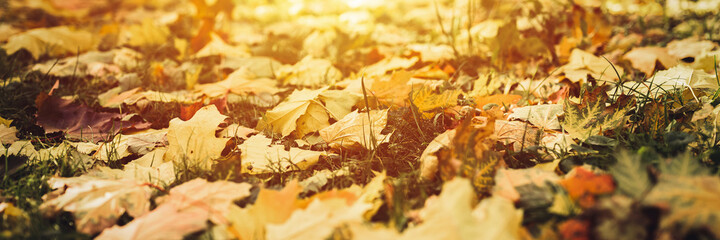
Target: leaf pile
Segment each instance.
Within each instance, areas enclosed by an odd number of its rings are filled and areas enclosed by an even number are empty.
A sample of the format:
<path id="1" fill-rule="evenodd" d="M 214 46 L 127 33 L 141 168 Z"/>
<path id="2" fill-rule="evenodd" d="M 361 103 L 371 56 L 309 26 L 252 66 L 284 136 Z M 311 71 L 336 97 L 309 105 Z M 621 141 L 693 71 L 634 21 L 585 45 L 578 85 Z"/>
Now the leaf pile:
<path id="1" fill-rule="evenodd" d="M 89 1 L 11 0 L 0 3 L 0 80 L 0 238 L 23 239 L 673 239 L 720 239 L 719 177 L 720 151 L 720 81 L 717 57 L 720 53 L 720 0 L 631 1 L 441 0 L 269 0 Z"/>

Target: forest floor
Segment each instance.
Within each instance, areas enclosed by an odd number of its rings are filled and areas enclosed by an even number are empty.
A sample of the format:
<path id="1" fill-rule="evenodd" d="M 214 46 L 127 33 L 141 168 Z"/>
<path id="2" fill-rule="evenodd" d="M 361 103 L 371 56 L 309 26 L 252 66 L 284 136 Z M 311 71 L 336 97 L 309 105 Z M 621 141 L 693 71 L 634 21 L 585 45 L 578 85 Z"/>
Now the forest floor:
<path id="1" fill-rule="evenodd" d="M 720 239 L 720 136 L 720 81 L 717 57 L 720 53 L 720 0 L 619 1 L 615 0 L 394 0 L 160 0 L 154 1 L 0 0 L 0 239 L 611 239 Z"/>

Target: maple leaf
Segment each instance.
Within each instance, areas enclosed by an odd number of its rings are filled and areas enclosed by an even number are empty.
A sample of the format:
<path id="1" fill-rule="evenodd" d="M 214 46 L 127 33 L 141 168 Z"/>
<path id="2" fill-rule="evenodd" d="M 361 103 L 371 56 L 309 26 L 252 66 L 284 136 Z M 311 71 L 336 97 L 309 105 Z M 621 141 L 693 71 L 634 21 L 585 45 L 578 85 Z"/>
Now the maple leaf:
<path id="1" fill-rule="evenodd" d="M 107 179 L 85 176 L 69 178 L 51 178 L 48 183 L 52 189 L 59 189 L 44 196 L 45 201 L 39 208 L 47 214 L 55 214 L 61 210 L 72 212 L 75 217 L 75 222 L 78 231 L 88 234 L 93 234 L 113 225 L 122 214 L 126 212 L 133 217 L 139 217 L 149 211 L 150 205 L 149 199 L 152 195 L 153 189 L 143 183 L 130 179 Z"/>
<path id="2" fill-rule="evenodd" d="M 650 76 L 658 66 L 658 62 L 662 68 L 667 69 L 671 67 L 674 67 L 677 63 L 676 59 L 669 54 L 667 48 L 655 47 L 641 47 L 639 48 L 634 48 L 623 56 L 623 58 L 629 60 L 633 67 L 641 71 L 647 75 L 645 76 Z"/>
<path id="3" fill-rule="evenodd" d="M 558 118 L 559 115 L 563 114 L 563 105 L 559 104 L 543 104 L 539 105 L 535 105 L 515 108 L 513 108 L 513 113 L 508 116 L 508 119 L 518 119 L 527 121 L 538 127 L 545 129 L 560 129 L 560 124 Z"/>
<path id="4" fill-rule="evenodd" d="M 347 115 L 343 118 L 329 126 L 319 131 L 321 137 L 328 143 L 330 147 L 337 148 L 362 149 L 371 149 L 381 143 L 389 141 L 389 137 L 380 133 L 387 125 L 387 119 L 388 109 L 384 110 L 372 110 L 368 113 L 361 113 L 357 110 Z"/>
<path id="5" fill-rule="evenodd" d="M 491 188 L 494 184 L 494 178 L 496 170 L 501 161 L 501 156 L 497 153 L 491 150 L 491 148 L 496 140 L 494 135 L 495 123 L 494 117 L 485 117 L 485 122 L 482 124 L 473 124 L 471 118 L 466 118 L 458 128 L 450 146 L 446 151 L 439 153 L 438 159 L 439 161 L 438 166 L 441 178 L 446 181 L 452 179 L 457 176 L 465 177 L 472 180 L 473 185 L 479 194 L 484 195 L 488 194 Z"/>
<path id="6" fill-rule="evenodd" d="M 357 191 L 356 185 L 334 192 L 323 192 L 315 195 L 306 208 L 295 210 L 289 218 L 283 224 L 270 224 L 266 226 L 267 229 L 266 234 L 268 240 L 281 239 L 326 239 L 337 228 L 343 225 L 357 223 L 362 223 L 369 211 L 371 217 L 383 202 L 380 201 L 381 192 L 384 188 L 385 173 L 376 176 L 361 190 Z M 373 204 L 376 202 L 380 204 Z"/>
<path id="7" fill-rule="evenodd" d="M 678 65 L 667 70 L 659 71 L 642 83 L 628 82 L 624 83 L 622 87 L 616 91 L 620 93 L 628 92 L 632 95 L 638 96 L 647 95 L 653 99 L 666 94 L 671 93 L 675 90 L 696 89 L 718 89 L 718 84 L 714 75 L 706 73 L 702 70 L 698 70 L 682 65 Z M 628 89 L 634 89 L 631 93 Z M 692 91 L 693 96 L 696 94 Z"/>
<path id="8" fill-rule="evenodd" d="M 165 140 L 168 130 L 166 129 L 163 130 L 147 129 L 127 135 L 121 134 L 116 135 L 113 139 L 107 142 L 101 143 L 96 153 L 97 158 L 106 162 L 110 160 L 118 160 L 133 154 L 143 155 L 149 152 L 157 146 L 164 145 L 166 140 Z"/>
<path id="9" fill-rule="evenodd" d="M 474 207 L 475 194 L 469 180 L 464 178 L 456 178 L 443 184 L 442 191 L 439 196 L 427 200 L 424 207 L 421 211 L 422 223 L 408 228 L 401 234 L 383 229 L 377 230 L 355 224 L 350 227 L 354 237 L 358 239 L 400 239 L 404 240 L 419 239 L 423 240 L 428 239 L 519 239 L 523 213 L 521 209 L 516 209 L 511 201 L 495 196 L 483 199 L 479 204 Z"/>
<path id="10" fill-rule="evenodd" d="M 621 151 L 617 157 L 617 162 L 610 167 L 609 171 L 617 183 L 617 190 L 626 195 L 637 199 L 642 196 L 652 185 L 645 164 L 643 164 L 640 156 L 631 154 L 627 151 Z"/>
<path id="11" fill-rule="evenodd" d="M 457 89 L 455 90 L 446 90 L 439 93 L 427 87 L 424 87 L 417 91 L 413 91 L 410 97 L 412 103 L 418 110 L 424 118 L 432 118 L 436 112 L 441 112 L 446 108 L 452 107 L 457 105 L 458 96 L 462 94 L 462 90 Z"/>
<path id="12" fill-rule="evenodd" d="M 388 57 L 378 62 L 366 67 L 363 71 L 364 74 L 369 77 L 376 76 L 384 76 L 387 72 L 395 70 L 408 69 L 414 65 L 419 61 L 418 57 L 404 58 L 398 57 L 392 56 L 394 57 Z"/>
<path id="13" fill-rule="evenodd" d="M 611 176 L 606 174 L 596 174 L 581 167 L 576 167 L 571 172 L 566 175 L 564 179 L 559 182 L 567 191 L 569 196 L 578 202 L 581 207 L 589 208 L 595 205 L 595 195 L 612 193 L 615 189 L 615 185 Z"/>
<path id="14" fill-rule="evenodd" d="M 8 39 L 8 43 L 3 46 L 8 55 L 12 54 L 22 49 L 24 49 L 31 53 L 34 59 L 38 59 L 41 55 L 46 54 L 51 57 L 59 57 L 70 54 L 78 54 L 87 51 L 94 47 L 92 33 L 79 30 L 73 30 L 66 26 L 61 26 L 52 28 L 41 28 L 35 29 L 12 36 Z"/>
<path id="15" fill-rule="evenodd" d="M 518 201 L 520 198 L 520 194 L 517 189 L 517 187 L 531 184 L 537 186 L 543 187 L 551 183 L 557 183 L 560 179 L 554 172 L 546 170 L 534 168 L 522 169 L 510 169 L 502 168 L 497 171 L 495 178 L 495 184 L 493 187 L 492 192 L 493 196 L 503 197 L 514 202 Z"/>
<path id="16" fill-rule="evenodd" d="M 495 130 L 494 132 L 500 142 L 512 146 L 512 149 L 516 151 L 532 146 L 538 146 L 544 134 L 544 132 L 523 122 L 512 121 L 496 120 L 495 123 Z"/>
<path id="17" fill-rule="evenodd" d="M 339 120 L 346 115 L 359 99 L 359 97 L 352 94 L 342 94 L 347 92 L 336 90 L 327 90 L 328 86 L 317 90 L 295 90 L 286 100 L 267 112 L 261 121 L 259 121 L 256 129 L 261 130 L 270 130 L 283 136 L 287 136 L 296 130 L 296 137 L 301 138 L 309 133 L 314 132 L 329 126 L 329 118 L 332 117 Z"/>
<path id="18" fill-rule="evenodd" d="M 144 18 L 140 24 L 131 25 L 123 27 L 118 40 L 118 45 L 126 45 L 134 47 L 156 47 L 166 43 L 171 34 L 169 29 L 167 26 L 159 24 L 152 18 Z"/>
<path id="19" fill-rule="evenodd" d="M 660 226 L 661 230 L 669 231 L 678 230 L 673 235 L 676 237 L 684 236 L 689 230 L 698 229 L 707 229 L 716 237 L 720 237 L 720 207 L 717 203 L 720 199 L 720 180 L 715 176 L 680 176 L 661 174 L 658 182 L 646 197 L 644 203 L 655 206 L 667 209 L 667 213 L 661 220 Z"/>
<path id="20" fill-rule="evenodd" d="M 173 161 L 177 167 L 198 167 L 205 170 L 209 170 L 212 165 L 212 159 L 220 157 L 221 153 L 225 146 L 228 139 L 215 137 L 215 133 L 218 126 L 227 117 L 219 113 L 215 105 L 210 105 L 204 107 L 197 111 L 191 119 L 187 121 L 183 121 L 178 118 L 172 119 L 169 124 L 167 135 L 168 143 L 168 150 L 164 156 L 165 161 Z"/>
<path id="21" fill-rule="evenodd" d="M 574 138 L 580 139 L 582 142 L 592 135 L 599 135 L 608 130 L 612 130 L 624 124 L 625 120 L 625 114 L 635 107 L 635 97 L 628 95 L 622 95 L 617 98 L 615 102 L 608 106 L 605 105 L 609 102 L 609 98 L 603 87 L 596 87 L 583 93 L 579 104 L 566 100 L 563 107 L 564 113 L 559 119 L 562 128 L 570 134 Z"/>
<path id="22" fill-rule="evenodd" d="M 240 239 L 264 239 L 266 235 L 265 225 L 270 224 L 280 224 L 286 221 L 296 209 L 303 206 L 297 198 L 302 189 L 296 181 L 291 181 L 281 190 L 274 190 L 261 187 L 256 200 L 252 205 L 242 208 L 235 206 L 231 207 L 226 216 L 230 223 L 229 231 L 236 237 Z"/>
<path id="23" fill-rule="evenodd" d="M 509 106 L 518 102 L 523 96 L 518 95 L 502 94 L 493 94 L 495 95 L 484 96 L 478 95 L 473 99 L 476 107 L 481 108 L 489 104 L 496 104 L 499 106 Z"/>
<path id="24" fill-rule="evenodd" d="M 444 132 L 435 137 L 428 145 L 422 153 L 419 159 L 421 172 L 420 176 L 424 179 L 430 180 L 434 180 L 438 171 L 439 165 L 438 153 L 443 149 L 447 149 L 451 144 L 452 140 L 455 136 L 457 130 L 453 129 Z"/>
<path id="25" fill-rule="evenodd" d="M 195 52 L 195 57 L 199 58 L 213 56 L 217 56 L 244 57 L 250 57 L 249 49 L 245 46 L 233 46 L 228 44 L 221 38 L 217 34 L 213 33 L 209 36 L 211 37 L 211 41 L 196 53 Z"/>
<path id="26" fill-rule="evenodd" d="M 151 212 L 136 218 L 124 226 L 115 226 L 105 230 L 95 239 L 182 239 L 186 235 L 206 228 L 208 220 L 216 224 L 229 224 L 224 214 L 234 205 L 233 201 L 242 199 L 249 196 L 252 185 L 245 183 L 237 183 L 225 181 L 208 182 L 199 178 L 187 182 L 171 189 L 168 195 L 158 198 L 159 206 Z"/>
<path id="27" fill-rule="evenodd" d="M 305 169 L 313 165 L 318 161 L 320 156 L 327 155 L 324 152 L 305 150 L 298 148 L 291 148 L 287 151 L 283 145 L 272 145 L 272 140 L 261 134 L 259 134 L 249 138 L 242 143 L 239 147 L 242 152 L 241 154 L 242 164 L 243 165 L 242 172 L 247 173 L 255 174 L 276 172 L 278 171 L 283 172 L 288 171 Z"/>
<path id="28" fill-rule="evenodd" d="M 246 68 L 241 68 L 229 74 L 224 80 L 218 82 L 206 84 L 196 85 L 195 90 L 198 94 L 214 98 L 223 96 L 229 93 L 237 94 L 243 96 L 251 94 L 255 94 L 255 95 L 263 93 L 275 94 L 283 90 L 276 87 L 276 81 L 268 78 L 258 78 L 254 79 Z"/>
<path id="29" fill-rule="evenodd" d="M 18 131 L 17 131 L 16 127 L 9 127 L 3 124 L 0 124 L 0 145 L 5 144 L 11 144 L 18 140 L 19 140 L 16 135 Z"/>
<path id="30" fill-rule="evenodd" d="M 282 80 L 284 85 L 291 85 L 309 87 L 314 87 L 334 84 L 338 81 L 342 79 L 342 72 L 333 66 L 330 60 L 314 58 L 311 56 L 307 56 L 293 66 L 284 66 L 277 70 L 278 79 Z"/>
<path id="31" fill-rule="evenodd" d="M 600 79 L 612 81 L 618 80 L 618 75 L 623 77 L 624 70 L 616 65 L 614 69 L 609 62 L 602 58 L 596 56 L 592 54 L 576 48 L 572 50 L 568 64 L 561 67 L 565 77 L 566 78 L 573 82 L 580 82 L 587 81 L 587 75 L 591 76 L 595 79 Z"/>
<path id="32" fill-rule="evenodd" d="M 77 103 L 71 100 L 67 100 L 53 95 L 48 95 L 44 93 L 40 93 L 36 99 L 36 105 L 38 109 L 37 116 L 37 123 L 44 128 L 47 133 L 51 132 L 64 131 L 69 137 L 78 138 L 88 138 L 96 142 L 107 138 L 108 136 L 116 133 L 123 129 L 131 128 L 142 129 L 149 127 L 151 124 L 142 122 L 136 118 L 124 119 L 126 115 L 117 113 L 103 112 L 98 112 L 83 104 Z"/>

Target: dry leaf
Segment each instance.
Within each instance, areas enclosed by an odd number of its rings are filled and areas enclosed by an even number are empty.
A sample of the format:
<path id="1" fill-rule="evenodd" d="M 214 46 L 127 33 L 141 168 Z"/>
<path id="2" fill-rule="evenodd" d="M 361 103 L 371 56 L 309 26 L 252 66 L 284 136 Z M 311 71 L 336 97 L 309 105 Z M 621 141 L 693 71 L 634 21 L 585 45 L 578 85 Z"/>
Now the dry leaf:
<path id="1" fill-rule="evenodd" d="M 11 144 L 18 140 L 19 140 L 16 135 L 18 131 L 17 131 L 16 127 L 9 127 L 3 124 L 0 124 L 0 145 L 5 144 Z"/>
<path id="2" fill-rule="evenodd" d="M 257 95 L 263 93 L 275 94 L 282 90 L 276 87 L 277 82 L 274 80 L 266 78 L 261 78 L 253 79 L 245 68 L 241 68 L 228 75 L 226 79 L 215 83 L 196 85 L 195 90 L 198 94 L 214 98 L 223 96 L 229 93 L 234 93 L 243 96 L 253 94 Z"/>
<path id="3" fill-rule="evenodd" d="M 272 140 L 261 134 L 259 134 L 249 138 L 242 143 L 239 147 L 241 151 L 242 169 L 242 173 L 258 174 L 265 173 L 282 172 L 305 169 L 313 165 L 318 161 L 320 156 L 326 155 L 326 152 L 313 151 L 296 148 L 291 148 L 288 152 L 283 145 L 272 145 Z"/>
<path id="4" fill-rule="evenodd" d="M 131 25 L 123 28 L 119 36 L 118 45 L 125 45 L 133 47 L 147 48 L 152 47 L 157 47 L 168 42 L 171 33 L 167 26 L 159 24 L 150 18 L 142 20 L 141 24 Z"/>
<path id="5" fill-rule="evenodd" d="M 292 66 L 284 66 L 277 70 L 278 79 L 282 80 L 284 85 L 291 85 L 307 87 L 314 87 L 332 85 L 342 79 L 342 72 L 333 66 L 331 62 L 325 59 L 319 59 L 308 56 Z"/>
<path id="6" fill-rule="evenodd" d="M 195 57 L 199 58 L 213 56 L 243 57 L 250 57 L 249 49 L 245 46 L 233 46 L 228 44 L 221 38 L 217 34 L 213 33 L 211 35 L 211 41 L 196 53 L 195 52 Z"/>
<path id="7" fill-rule="evenodd" d="M 12 54 L 22 49 L 24 49 L 31 53 L 34 59 L 39 59 L 44 53 L 51 57 L 60 57 L 71 54 L 78 54 L 94 48 L 92 33 L 86 31 L 74 30 L 66 26 L 61 26 L 52 28 L 41 28 L 35 29 L 12 36 L 8 39 L 8 43 L 3 46 L 8 55 Z"/>
<path id="8" fill-rule="evenodd" d="M 87 138 L 95 142 L 106 139 L 110 135 L 117 133 L 122 129 L 127 129 L 131 128 L 140 129 L 145 129 L 151 125 L 135 118 L 126 119 L 124 114 L 105 112 L 98 112 L 83 104 L 73 102 L 72 100 L 67 100 L 51 95 L 40 93 L 35 101 L 38 109 L 37 118 L 37 123 L 44 128 L 47 133 L 61 131 L 66 133 L 69 137 L 82 139 Z"/>
<path id="9" fill-rule="evenodd" d="M 661 174 L 658 183 L 645 198 L 645 203 L 667 209 L 666 213 L 661 220 L 660 226 L 661 230 L 668 231 L 677 231 L 675 237 L 688 236 L 684 234 L 693 229 L 705 229 L 709 231 L 716 237 L 720 237 L 720 221 L 718 221 L 718 214 L 720 214 L 720 209 L 716 203 L 720 195 L 720 182 L 717 176 L 681 176 Z"/>
<path id="10" fill-rule="evenodd" d="M 219 124 L 223 122 L 226 117 L 220 113 L 214 105 L 210 105 L 204 107 L 197 111 L 193 117 L 187 121 L 183 121 L 177 118 L 171 120 L 169 124 L 167 136 L 168 142 L 168 150 L 164 156 L 164 161 L 173 161 L 177 167 L 198 167 L 205 170 L 210 170 L 214 159 L 220 157 L 221 153 L 225 146 L 228 139 L 214 137 Z"/>
<path id="11" fill-rule="evenodd" d="M 150 205 L 149 199 L 153 191 L 149 186 L 137 181 L 129 179 L 107 179 L 85 176 L 70 178 L 52 178 L 48 182 L 51 188 L 59 190 L 50 193 L 45 196 L 45 201 L 40 208 L 47 214 L 55 214 L 61 210 L 72 212 L 75 217 L 75 222 L 78 231 L 88 234 L 93 234 L 99 232 L 108 227 L 115 225 L 117 219 L 126 212 L 133 217 L 139 217 L 149 211 Z"/>
<path id="12" fill-rule="evenodd" d="M 422 153 L 419 159 L 421 166 L 420 165 L 421 172 L 420 176 L 424 179 L 430 180 L 434 180 L 438 171 L 439 167 L 438 153 L 442 149 L 448 149 L 451 143 L 455 136 L 455 129 L 451 129 L 453 130 L 448 130 L 442 133 L 433 139 Z"/>
<path id="13" fill-rule="evenodd" d="M 314 132 L 329 126 L 329 117 L 340 119 L 350 112 L 351 108 L 359 98 L 351 94 L 342 94 L 342 91 L 330 90 L 326 87 L 315 90 L 295 90 L 286 100 L 267 112 L 261 121 L 259 121 L 256 129 L 261 130 L 270 130 L 283 136 L 287 136 L 296 130 L 296 137 L 301 138 L 307 134 Z"/>
<path id="14" fill-rule="evenodd" d="M 291 181 L 285 185 L 283 189 L 279 191 L 263 188 L 260 189 L 255 203 L 244 208 L 240 208 L 236 206 L 232 206 L 226 215 L 230 223 L 229 231 L 236 237 L 240 239 L 265 239 L 266 233 L 265 225 L 272 224 L 280 224 L 286 221 L 296 209 L 303 206 L 297 198 L 302 189 L 296 181 Z"/>
<path id="15" fill-rule="evenodd" d="M 182 239 L 186 235 L 206 228 L 208 220 L 216 224 L 229 224 L 225 216 L 234 201 L 250 196 L 251 185 L 246 183 L 237 183 L 225 181 L 208 182 L 203 179 L 195 179 L 171 189 L 168 195 L 157 199 L 160 205 L 152 211 L 140 217 L 137 217 L 124 226 L 115 226 L 102 232 L 96 239 Z"/>
<path id="16" fill-rule="evenodd" d="M 547 129 L 560 130 L 560 124 L 558 120 L 559 115 L 563 114 L 563 105 L 559 104 L 542 104 L 540 105 L 536 105 L 514 108 L 513 113 L 508 116 L 508 119 L 518 119 L 522 120 L 527 121 L 540 128 Z"/>
<path id="17" fill-rule="evenodd" d="M 388 109 L 384 110 L 372 110 L 368 113 L 361 113 L 356 110 L 333 124 L 319 131 L 321 137 L 333 148 L 362 149 L 372 149 L 381 143 L 389 141 L 389 136 L 381 134 L 387 123 L 387 119 Z"/>
<path id="18" fill-rule="evenodd" d="M 572 137 L 583 141 L 589 137 L 595 135 L 602 135 L 604 131 L 612 130 L 624 124 L 626 119 L 624 115 L 635 106 L 635 97 L 628 95 L 622 95 L 617 98 L 613 104 L 606 106 L 609 101 L 609 97 L 602 86 L 586 91 L 582 96 L 580 104 L 576 104 L 566 100 L 563 108 L 565 113 L 559 119 L 563 129 L 569 133 Z"/>
<path id="19" fill-rule="evenodd" d="M 658 68 L 657 63 L 659 63 L 662 69 L 667 69 L 673 67 L 677 64 L 676 58 L 672 57 L 668 52 L 667 48 L 655 47 L 642 47 L 638 48 L 635 48 L 629 52 L 624 55 L 623 58 L 629 60 L 633 67 L 641 71 L 647 75 L 645 76 L 651 76 L 656 68 Z"/>
<path id="20" fill-rule="evenodd" d="M 427 87 L 423 87 L 421 89 L 413 91 L 409 99 L 422 115 L 426 119 L 432 118 L 436 113 L 441 112 L 446 108 L 449 108 L 457 105 L 459 95 L 463 94 L 462 90 L 457 89 L 455 90 L 445 90 L 438 93 L 435 91 Z"/>
<path id="21" fill-rule="evenodd" d="M 616 64 L 614 69 L 610 62 L 600 57 L 598 57 L 592 54 L 579 49 L 573 49 L 570 56 L 568 64 L 562 66 L 562 72 L 566 78 L 573 82 L 578 82 L 582 83 L 587 81 L 587 75 L 591 76 L 595 79 L 600 79 L 608 81 L 618 81 L 618 76 L 623 76 L 624 70 Z"/>

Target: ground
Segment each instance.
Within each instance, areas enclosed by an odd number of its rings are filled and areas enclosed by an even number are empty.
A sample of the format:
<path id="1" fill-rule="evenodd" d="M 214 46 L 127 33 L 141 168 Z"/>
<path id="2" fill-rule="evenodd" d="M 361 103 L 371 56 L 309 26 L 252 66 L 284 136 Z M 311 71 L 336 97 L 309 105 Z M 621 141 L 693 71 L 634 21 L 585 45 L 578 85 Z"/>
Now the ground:
<path id="1" fill-rule="evenodd" d="M 104 1 L 0 0 L 0 173 L 0 237 L 14 239 L 620 239 L 720 239 L 720 194 L 718 129 L 720 96 L 717 57 L 720 53 L 719 0 L 616 1 L 514 0 L 394 0 L 260 0 Z"/>

